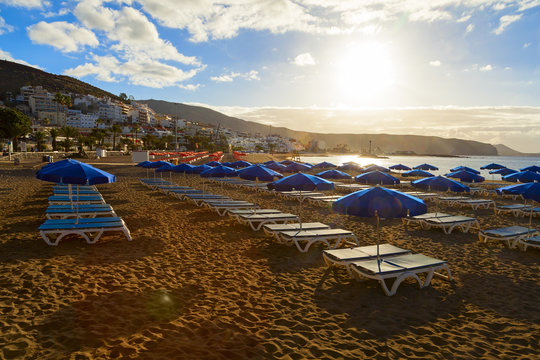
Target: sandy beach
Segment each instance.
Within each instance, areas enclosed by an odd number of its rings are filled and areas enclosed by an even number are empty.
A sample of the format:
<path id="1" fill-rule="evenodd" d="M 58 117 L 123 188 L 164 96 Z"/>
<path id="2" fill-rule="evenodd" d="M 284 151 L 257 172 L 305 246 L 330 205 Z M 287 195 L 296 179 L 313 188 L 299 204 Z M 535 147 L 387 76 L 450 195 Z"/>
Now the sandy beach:
<path id="1" fill-rule="evenodd" d="M 524 252 L 495 243 L 481 244 L 476 234 L 456 232 L 446 236 L 441 230 L 405 229 L 399 219 L 382 221 L 381 237 L 383 241 L 449 262 L 454 279 L 453 283 L 435 278 L 430 287 L 421 290 L 412 279 L 403 283 L 395 296 L 386 297 L 376 281 L 354 282 L 343 272 L 328 272 L 321 255 L 322 248 L 316 246 L 303 254 L 245 226 L 211 211 L 146 188 L 137 179 L 146 175 L 146 170 L 114 163 L 130 162 L 125 158 L 99 160 L 104 164 L 97 166 L 116 175 L 118 182 L 97 186 L 104 198 L 126 222 L 133 238 L 129 243 L 121 233 L 106 235 L 96 244 L 88 245 L 79 237 L 66 238 L 56 247 L 45 245 L 37 229 L 44 219 L 53 184 L 34 179 L 35 163 L 25 162 L 19 166 L 0 164 L 0 357 L 8 359 L 84 359 L 125 358 L 158 359 L 405 359 L 471 359 L 475 358 L 530 359 L 539 358 L 540 310 L 539 251 L 534 249 Z M 362 245 L 376 244 L 375 220 L 337 215 L 328 208 L 306 205 L 300 211 L 303 221 L 316 221 L 354 231 Z M 298 214 L 298 203 L 267 195 L 206 183 L 205 190 L 258 203 L 263 208 L 273 208 Z M 441 206 L 440 211 L 477 217 L 483 229 L 514 225 L 527 226 L 528 219 L 494 215 L 492 209 L 475 211 Z M 202 188 L 202 179 L 174 174 L 173 181 Z M 270 156 L 262 154 L 254 161 L 266 161 Z M 537 217 L 531 225 L 539 229 L 540 221 Z"/>

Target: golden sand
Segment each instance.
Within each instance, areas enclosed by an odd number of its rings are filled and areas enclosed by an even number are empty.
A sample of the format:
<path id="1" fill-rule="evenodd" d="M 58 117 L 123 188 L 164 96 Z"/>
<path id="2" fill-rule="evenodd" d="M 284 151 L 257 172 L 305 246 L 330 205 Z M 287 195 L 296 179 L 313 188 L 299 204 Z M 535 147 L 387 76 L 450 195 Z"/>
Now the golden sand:
<path id="1" fill-rule="evenodd" d="M 480 244 L 475 234 L 455 232 L 446 236 L 439 230 L 404 229 L 399 220 L 383 221 L 381 233 L 383 241 L 447 261 L 455 279 L 453 283 L 435 278 L 430 287 L 420 290 L 414 281 L 403 282 L 395 296 L 387 298 L 376 281 L 351 282 L 344 272 L 328 273 L 321 256 L 321 248 L 316 246 L 303 254 L 216 213 L 147 189 L 136 181 L 146 170 L 127 166 L 105 165 L 100 167 L 117 175 L 117 183 L 98 186 L 105 199 L 127 223 L 133 238 L 130 243 L 121 235 L 105 235 L 96 245 L 88 245 L 80 237 L 66 238 L 56 247 L 47 246 L 36 230 L 43 221 L 51 184 L 34 179 L 31 164 L 19 166 L 4 165 L 0 166 L 0 358 L 62 359 L 108 358 L 179 359 L 295 359 L 432 358 L 436 359 L 459 358 L 533 359 L 539 357 L 540 311 L 539 250 L 523 252 L 492 243 Z M 335 215 L 330 209 L 306 205 L 301 209 L 303 221 L 317 221 L 354 231 L 362 245 L 375 244 L 374 220 Z M 214 185 L 204 185 L 210 191 L 252 201 L 266 207 L 296 213 L 300 211 L 297 203 L 266 195 Z M 494 215 L 492 210 L 472 210 L 441 207 L 442 211 L 478 217 L 483 228 L 528 224 L 528 219 Z M 176 173 L 173 178 L 180 184 L 190 179 Z M 189 184 L 202 186 L 199 178 Z M 540 221 L 533 218 L 533 226 L 540 227 Z"/>

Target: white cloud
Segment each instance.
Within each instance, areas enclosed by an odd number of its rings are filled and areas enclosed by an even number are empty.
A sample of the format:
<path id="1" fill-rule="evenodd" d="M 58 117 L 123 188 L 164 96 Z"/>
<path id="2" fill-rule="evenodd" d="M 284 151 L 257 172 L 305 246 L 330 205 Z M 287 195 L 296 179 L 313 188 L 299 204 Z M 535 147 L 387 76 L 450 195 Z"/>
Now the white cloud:
<path id="1" fill-rule="evenodd" d="M 43 21 L 27 27 L 28 36 L 32 41 L 34 43 L 53 46 L 63 52 L 74 52 L 79 51 L 82 47 L 87 46 L 94 47 L 100 44 L 99 43 L 94 33 L 87 29 L 79 27 L 67 22 L 57 22 L 47 23 Z"/>
<path id="2" fill-rule="evenodd" d="M 519 14 L 517 15 L 506 15 L 502 16 L 499 20 L 499 27 L 493 31 L 494 33 L 498 35 L 502 34 L 509 25 L 521 19 L 522 15 L 523 14 Z"/>
<path id="3" fill-rule="evenodd" d="M 523 47 L 524 49 L 527 48 L 532 45 L 530 42 L 528 43 L 523 44 Z"/>
<path id="4" fill-rule="evenodd" d="M 475 25 L 473 24 L 468 24 L 466 28 L 466 33 L 469 33 L 473 31 L 475 27 Z"/>
<path id="5" fill-rule="evenodd" d="M 93 63 L 86 63 L 71 69 L 67 69 L 64 74 L 80 78 L 89 75 L 95 75 L 98 80 L 109 82 L 119 82 L 127 79 L 130 84 L 158 88 L 176 86 L 181 86 L 188 89 L 190 85 L 182 85 L 181 83 L 195 76 L 202 68 L 198 68 L 187 71 L 149 59 L 143 60 L 130 60 L 123 62 L 112 56 L 94 56 L 92 57 Z"/>
<path id="6" fill-rule="evenodd" d="M 11 6 L 30 8 L 42 8 L 51 4 L 50 3 L 49 1 L 41 0 L 0 0 L 0 4 L 5 4 Z"/>
<path id="7" fill-rule="evenodd" d="M 492 65 L 488 64 L 484 66 L 479 68 L 479 71 L 484 72 L 492 71 L 493 69 Z"/>
<path id="8" fill-rule="evenodd" d="M 459 23 L 468 21 L 471 17 L 471 16 L 469 13 L 468 15 L 464 15 L 456 20 Z"/>
<path id="9" fill-rule="evenodd" d="M 9 61 L 17 63 L 24 65 L 33 67 L 38 69 L 43 70 L 42 68 L 36 65 L 29 64 L 29 63 L 25 61 L 20 59 L 16 59 L 8 52 L 1 49 L 0 50 L 0 59 Z"/>
<path id="10" fill-rule="evenodd" d="M 14 29 L 14 27 L 6 23 L 4 19 L 0 16 L 0 35 L 1 35 L 8 32 L 12 32 Z"/>
<path id="11" fill-rule="evenodd" d="M 303 67 L 304 66 L 312 66 L 316 64 L 315 60 L 310 53 L 304 53 L 297 55 L 291 62 L 292 64 Z"/>
<path id="12" fill-rule="evenodd" d="M 437 60 L 433 60 L 435 61 L 430 61 L 429 64 L 430 66 L 437 67 L 441 66 L 441 61 Z"/>
<path id="13" fill-rule="evenodd" d="M 48 18 L 55 17 L 63 16 L 69 13 L 70 10 L 66 8 L 62 8 L 57 12 L 50 11 L 42 13 L 42 15 L 44 18 Z"/>
<path id="14" fill-rule="evenodd" d="M 230 82 L 234 81 L 235 78 L 241 78 L 245 79 L 249 81 L 254 80 L 260 80 L 258 73 L 259 72 L 255 70 L 251 70 L 251 71 L 244 73 L 231 72 L 231 73 L 218 76 L 213 76 L 210 78 L 212 81 L 219 82 Z"/>

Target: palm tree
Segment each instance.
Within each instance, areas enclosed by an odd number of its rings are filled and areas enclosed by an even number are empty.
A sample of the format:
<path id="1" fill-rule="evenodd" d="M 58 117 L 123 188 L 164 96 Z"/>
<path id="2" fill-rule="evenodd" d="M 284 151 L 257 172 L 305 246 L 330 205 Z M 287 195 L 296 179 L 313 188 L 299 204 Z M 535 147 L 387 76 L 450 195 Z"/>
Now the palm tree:
<path id="1" fill-rule="evenodd" d="M 138 143 L 138 134 L 141 130 L 139 126 L 137 124 L 133 130 L 135 131 L 135 141 L 134 139 L 135 148 L 137 149 L 139 148 Z"/>
<path id="2" fill-rule="evenodd" d="M 40 152 L 44 151 L 46 137 L 46 133 L 41 131 L 37 131 L 34 135 L 36 143 L 37 151 Z"/>
<path id="3" fill-rule="evenodd" d="M 63 126 L 60 130 L 63 136 L 66 138 L 64 142 L 64 147 L 66 152 L 69 152 L 71 147 L 73 144 L 71 140 L 71 138 L 75 138 L 77 136 L 78 132 L 79 131 L 75 128 L 70 126 Z"/>
<path id="4" fill-rule="evenodd" d="M 122 130 L 121 126 L 117 124 L 113 124 L 110 129 L 111 134 L 112 132 L 113 138 L 113 150 L 117 150 L 116 147 L 116 136 L 120 134 L 121 134 Z"/>
<path id="5" fill-rule="evenodd" d="M 62 103 L 64 100 L 64 96 L 59 92 L 58 91 L 55 95 L 53 100 L 56 104 L 56 113 L 57 111 L 56 121 L 58 124 L 59 120 L 59 107 Z"/>
<path id="6" fill-rule="evenodd" d="M 91 130 L 91 132 L 90 136 L 94 138 L 97 142 L 99 144 L 97 145 L 102 147 L 104 143 L 104 140 L 107 135 L 107 130 L 105 129 L 97 129 L 95 128 Z"/>
<path id="7" fill-rule="evenodd" d="M 57 129 L 53 128 L 48 131 L 49 133 L 49 135 L 52 139 L 52 147 L 53 151 L 56 151 L 57 149 L 57 137 L 59 136 L 59 132 Z"/>
<path id="8" fill-rule="evenodd" d="M 63 95 L 62 98 L 61 103 L 65 108 L 65 116 L 64 125 L 65 125 L 67 118 L 67 112 L 68 108 L 72 106 L 73 102 L 71 96 L 67 95 Z"/>

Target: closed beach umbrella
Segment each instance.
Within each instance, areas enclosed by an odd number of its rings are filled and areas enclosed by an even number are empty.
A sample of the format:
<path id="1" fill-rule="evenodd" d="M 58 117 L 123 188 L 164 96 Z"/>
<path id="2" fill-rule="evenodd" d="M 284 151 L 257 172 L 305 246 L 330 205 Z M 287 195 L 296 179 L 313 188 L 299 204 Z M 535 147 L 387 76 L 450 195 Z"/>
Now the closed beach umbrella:
<path id="1" fill-rule="evenodd" d="M 451 174 L 452 173 L 464 170 L 464 171 L 468 171 L 468 172 L 476 174 L 480 174 L 480 171 L 478 171 L 469 167 L 463 166 L 460 166 L 450 169 Z"/>
<path id="2" fill-rule="evenodd" d="M 239 160 L 230 164 L 230 167 L 235 169 L 248 167 L 248 166 L 252 165 L 251 163 L 243 160 Z"/>
<path id="3" fill-rule="evenodd" d="M 221 165 L 206 170 L 200 173 L 200 176 L 205 178 L 210 177 L 232 177 L 237 176 L 237 171 L 233 168 Z"/>
<path id="4" fill-rule="evenodd" d="M 402 176 L 407 177 L 431 177 L 436 176 L 426 171 L 417 169 L 416 170 L 412 170 L 408 171 L 402 173 Z"/>
<path id="5" fill-rule="evenodd" d="M 426 171 L 433 170 L 431 171 L 439 170 L 438 168 L 432 165 L 426 163 L 413 167 L 413 169 L 426 170 Z"/>
<path id="6" fill-rule="evenodd" d="M 317 176 L 302 173 L 298 173 L 283 178 L 268 184 L 267 186 L 270 190 L 283 191 L 288 191 L 297 190 L 302 191 L 325 190 L 334 190 L 334 183 Z"/>
<path id="7" fill-rule="evenodd" d="M 466 186 L 456 181 L 440 176 L 436 176 L 412 181 L 411 185 L 418 188 L 435 190 L 442 191 L 465 192 L 469 192 L 469 187 Z"/>
<path id="8" fill-rule="evenodd" d="M 239 178 L 255 181 L 255 180 L 266 181 L 273 181 L 277 178 L 282 178 L 283 175 L 273 170 L 268 168 L 263 165 L 257 164 L 258 165 L 253 165 L 242 169 L 237 171 Z"/>
<path id="9" fill-rule="evenodd" d="M 312 167 L 319 169 L 322 169 L 335 168 L 338 166 L 331 163 L 324 161 L 323 162 L 316 164 Z"/>
<path id="10" fill-rule="evenodd" d="M 427 212 L 427 207 L 424 201 L 413 196 L 382 187 L 375 187 L 358 191 L 345 196 L 334 202 L 332 206 L 333 210 L 338 213 L 362 217 L 377 217 L 377 258 L 379 261 L 379 245 L 380 241 L 379 218 L 400 218 L 408 216 L 415 216 L 423 214 Z"/>
<path id="11" fill-rule="evenodd" d="M 519 172 L 508 175 L 502 177 L 502 180 L 507 181 L 513 182 L 517 182 L 518 181 L 523 183 L 532 182 L 540 182 L 540 174 L 534 172 L 528 171 L 521 171 L 523 172 Z"/>
<path id="12" fill-rule="evenodd" d="M 505 176 L 511 174 L 519 172 L 516 170 L 511 169 L 507 168 L 500 168 L 502 169 L 494 170 L 490 171 L 489 174 L 498 174 L 502 176 Z"/>
<path id="13" fill-rule="evenodd" d="M 476 183 L 485 181 L 485 178 L 481 176 L 471 172 L 464 170 L 459 170 L 461 171 L 456 171 L 449 174 L 446 174 L 447 177 L 456 178 L 460 179 L 460 181 L 469 182 L 476 182 Z"/>
<path id="14" fill-rule="evenodd" d="M 498 164 L 494 163 L 490 163 L 490 164 L 483 166 L 479 169 L 484 170 L 496 170 L 505 168 L 505 166 Z"/>
<path id="15" fill-rule="evenodd" d="M 521 168 L 520 171 L 529 171 L 537 173 L 540 173 L 540 167 L 535 165 L 531 165 L 533 166 L 524 167 L 526 168 Z"/>
<path id="16" fill-rule="evenodd" d="M 400 180 L 392 176 L 383 172 L 377 171 L 372 171 L 367 173 L 361 174 L 355 177 L 355 181 L 361 183 L 366 184 L 370 184 L 377 185 L 375 184 L 388 185 L 399 184 Z"/>
<path id="17" fill-rule="evenodd" d="M 286 168 L 286 165 L 280 164 L 282 163 L 275 162 L 271 162 L 266 165 L 266 167 L 275 171 L 281 171 Z"/>
<path id="18" fill-rule="evenodd" d="M 406 171 L 411 170 L 411 168 L 405 165 L 401 164 L 396 164 L 398 165 L 393 165 L 389 167 L 389 169 L 394 170 L 402 171 Z"/>
<path id="19" fill-rule="evenodd" d="M 315 175 L 325 179 L 352 179 L 352 176 L 344 172 L 334 169 L 330 170 L 328 170 L 315 174 Z"/>
<path id="20" fill-rule="evenodd" d="M 301 164 L 303 163 L 292 162 L 283 169 L 281 171 L 285 173 L 290 172 L 298 172 L 307 171 L 311 170 L 311 167 L 309 165 Z"/>

